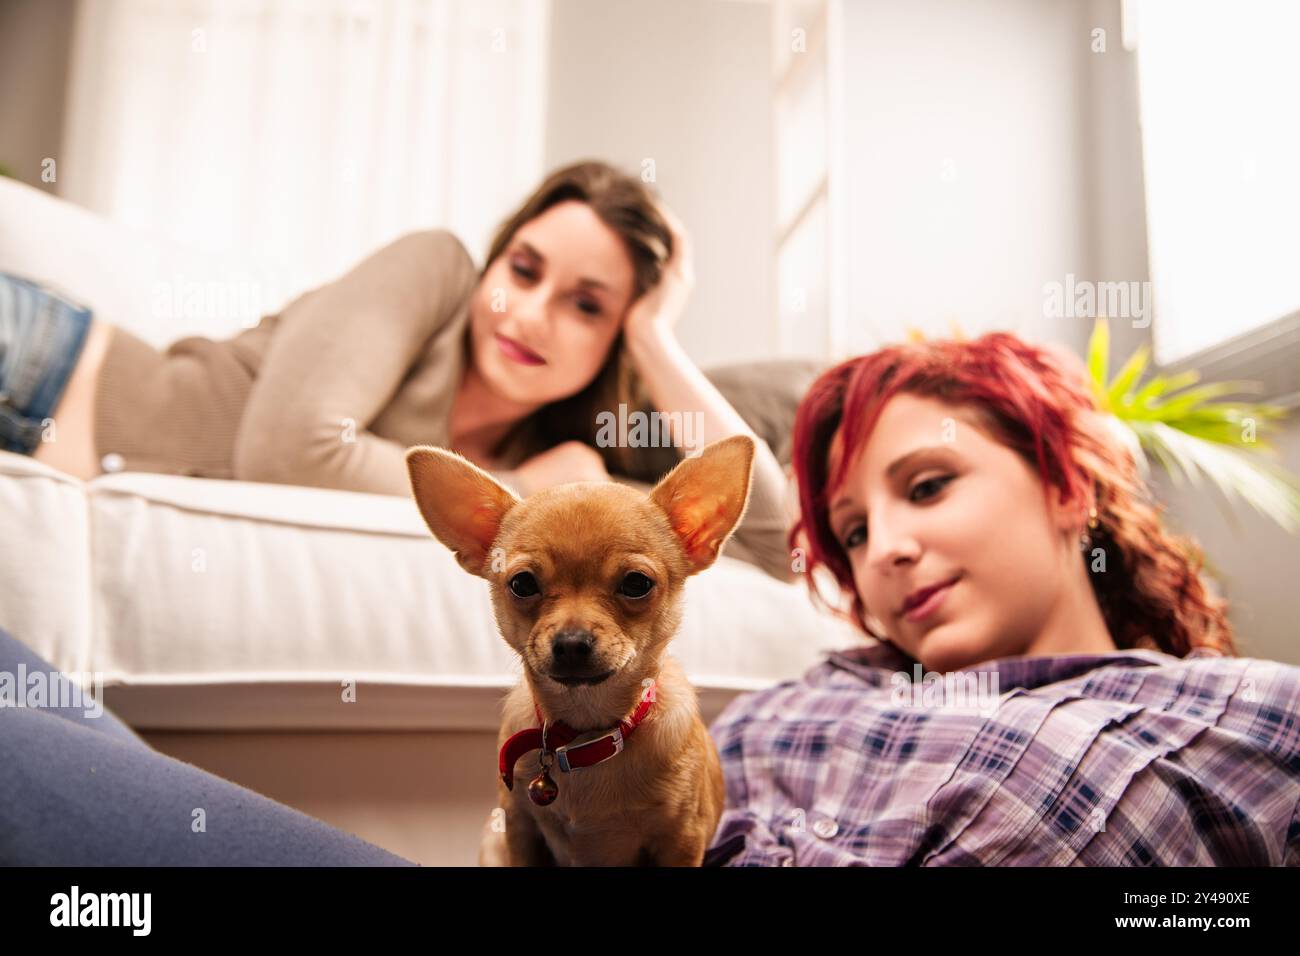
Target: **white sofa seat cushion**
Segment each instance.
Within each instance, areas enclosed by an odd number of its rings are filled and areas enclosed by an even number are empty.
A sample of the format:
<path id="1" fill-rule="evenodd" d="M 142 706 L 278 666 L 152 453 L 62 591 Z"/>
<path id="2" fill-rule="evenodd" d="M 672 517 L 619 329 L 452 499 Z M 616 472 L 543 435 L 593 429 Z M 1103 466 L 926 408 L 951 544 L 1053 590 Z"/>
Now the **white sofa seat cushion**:
<path id="1" fill-rule="evenodd" d="M 87 484 L 18 454 L 0 452 L 0 624 L 65 672 L 101 674 L 107 705 L 141 729 L 494 729 L 501 696 L 519 677 L 521 665 L 494 628 L 487 583 L 464 572 L 428 532 L 413 501 L 393 496 L 138 473 L 103 475 Z M 802 585 L 781 584 L 745 562 L 725 558 L 686 585 L 683 627 L 670 647 L 700 691 L 702 711 L 709 720 L 737 693 L 797 677 L 826 652 L 858 642 L 856 631 L 812 608 Z M 344 702 L 342 681 L 356 681 L 356 702 Z"/>
<path id="2" fill-rule="evenodd" d="M 22 455 L 0 450 L 0 625 L 62 671 L 79 672 L 90 669 L 92 632 L 91 580 L 88 503 L 84 483 Z"/>
<path id="3" fill-rule="evenodd" d="M 496 727 L 500 697 L 520 676 L 520 664 L 494 627 L 487 583 L 464 572 L 445 548 L 431 537 L 411 499 L 350 492 L 124 472 L 89 482 L 94 590 L 94 665 L 114 688 L 108 702 L 134 725 L 157 729 L 188 727 L 455 729 Z M 813 609 L 800 585 L 781 584 L 746 563 L 725 558 L 687 583 L 683 627 L 670 647 L 699 689 L 705 712 L 714 714 L 736 693 L 798 676 L 826 651 L 854 643 L 853 630 Z M 343 681 L 356 681 L 357 701 L 344 703 Z"/>

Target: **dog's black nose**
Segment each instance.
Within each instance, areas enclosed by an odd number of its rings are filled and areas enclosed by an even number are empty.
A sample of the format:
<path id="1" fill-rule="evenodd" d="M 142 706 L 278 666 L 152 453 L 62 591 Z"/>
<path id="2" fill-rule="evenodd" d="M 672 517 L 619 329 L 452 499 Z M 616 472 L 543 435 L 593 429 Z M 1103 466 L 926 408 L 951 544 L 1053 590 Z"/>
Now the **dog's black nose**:
<path id="1" fill-rule="evenodd" d="M 584 675 L 590 666 L 595 637 L 588 631 L 580 629 L 569 629 L 557 633 L 553 638 L 552 647 L 553 671 L 560 675 Z"/>

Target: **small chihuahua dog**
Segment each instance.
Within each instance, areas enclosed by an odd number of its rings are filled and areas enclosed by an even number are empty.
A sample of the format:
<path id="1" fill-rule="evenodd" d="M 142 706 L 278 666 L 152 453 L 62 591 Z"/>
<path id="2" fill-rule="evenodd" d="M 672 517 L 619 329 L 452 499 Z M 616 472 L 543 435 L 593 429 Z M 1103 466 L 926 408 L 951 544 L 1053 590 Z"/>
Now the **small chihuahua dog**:
<path id="1" fill-rule="evenodd" d="M 680 625 L 684 580 L 711 566 L 744 513 L 748 500 L 755 441 L 744 435 L 724 439 L 681 461 L 648 495 L 613 482 L 580 482 L 540 490 L 523 500 L 461 456 L 442 449 L 417 445 L 405 454 L 414 497 L 432 534 L 452 551 L 462 568 L 489 581 L 497 628 L 523 663 L 523 681 L 505 697 L 499 742 L 499 806 L 504 808 L 504 831 L 488 822 L 480 851 L 480 865 L 545 866 L 699 866 L 723 811 L 724 787 L 719 758 L 683 669 L 664 650 Z M 515 762 L 524 757 L 538 769 L 527 786 L 515 786 Z"/>

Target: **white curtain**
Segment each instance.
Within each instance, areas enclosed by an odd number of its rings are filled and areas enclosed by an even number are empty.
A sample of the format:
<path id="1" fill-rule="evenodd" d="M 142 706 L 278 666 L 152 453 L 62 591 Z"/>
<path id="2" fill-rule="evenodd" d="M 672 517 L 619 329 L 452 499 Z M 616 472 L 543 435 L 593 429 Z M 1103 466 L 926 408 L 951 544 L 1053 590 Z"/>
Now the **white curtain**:
<path id="1" fill-rule="evenodd" d="M 446 227 L 456 232 L 480 261 L 493 228 L 541 178 L 550 2 L 538 0 L 81 0 L 78 8 L 65 145 L 57 177 L 61 195 L 118 221 L 185 243 L 242 253 L 280 268 L 287 283 L 300 289 L 332 278 L 384 243 L 413 228 Z"/>

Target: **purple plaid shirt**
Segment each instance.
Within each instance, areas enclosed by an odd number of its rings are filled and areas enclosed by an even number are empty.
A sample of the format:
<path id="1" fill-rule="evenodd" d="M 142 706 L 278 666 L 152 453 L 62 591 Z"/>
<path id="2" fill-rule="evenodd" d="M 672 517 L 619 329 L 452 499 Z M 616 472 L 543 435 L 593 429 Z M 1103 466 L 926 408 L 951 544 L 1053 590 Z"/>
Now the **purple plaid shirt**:
<path id="1" fill-rule="evenodd" d="M 1181 658 L 1143 649 L 1096 655 L 1004 658 L 952 673 L 948 688 L 890 645 L 872 645 L 833 653 L 799 679 L 734 699 L 711 726 L 726 778 L 726 806 L 704 865 L 758 866 L 1043 865 L 1300 865 L 1300 668 L 1266 660 L 1197 655 Z"/>

